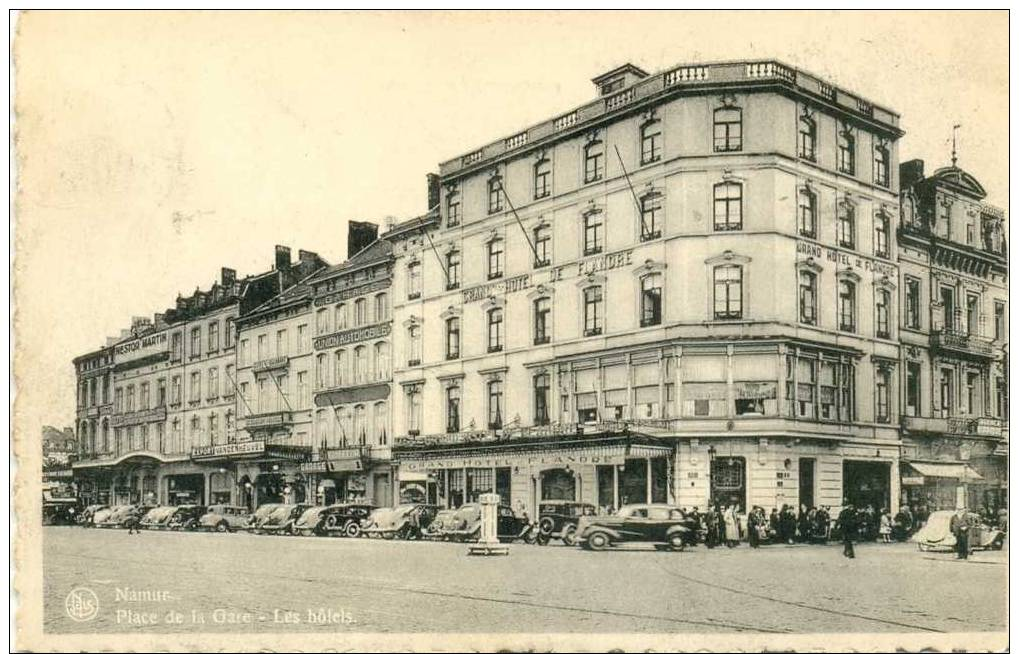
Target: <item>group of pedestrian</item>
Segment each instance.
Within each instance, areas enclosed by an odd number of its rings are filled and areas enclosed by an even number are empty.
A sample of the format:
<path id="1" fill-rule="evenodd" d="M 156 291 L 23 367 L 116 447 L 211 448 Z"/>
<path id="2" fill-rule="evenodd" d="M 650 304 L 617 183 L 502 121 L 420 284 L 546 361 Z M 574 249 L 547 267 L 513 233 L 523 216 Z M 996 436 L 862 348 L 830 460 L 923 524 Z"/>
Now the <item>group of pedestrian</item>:
<path id="1" fill-rule="evenodd" d="M 692 521 L 694 530 L 704 533 L 704 543 L 710 548 L 722 545 L 730 548 L 738 546 L 741 539 L 740 516 L 739 507 L 735 505 L 710 505 L 704 514 L 700 514 L 695 507 L 686 515 Z"/>

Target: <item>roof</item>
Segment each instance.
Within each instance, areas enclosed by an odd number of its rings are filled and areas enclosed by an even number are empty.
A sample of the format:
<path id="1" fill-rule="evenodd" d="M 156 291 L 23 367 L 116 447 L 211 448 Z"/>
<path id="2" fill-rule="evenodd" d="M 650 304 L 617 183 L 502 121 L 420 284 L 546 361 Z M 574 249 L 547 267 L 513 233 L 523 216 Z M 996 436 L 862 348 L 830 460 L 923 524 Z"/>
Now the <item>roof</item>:
<path id="1" fill-rule="evenodd" d="M 963 194 L 978 200 L 984 199 L 987 194 L 983 187 L 974 177 L 957 166 L 954 165 L 937 169 L 928 179 L 934 182 L 946 185 Z"/>
<path id="2" fill-rule="evenodd" d="M 358 269 L 369 264 L 386 260 L 392 255 L 392 244 L 382 239 L 377 239 L 352 257 L 341 263 L 323 269 L 314 281 L 319 281 L 333 276 L 338 273 Z"/>

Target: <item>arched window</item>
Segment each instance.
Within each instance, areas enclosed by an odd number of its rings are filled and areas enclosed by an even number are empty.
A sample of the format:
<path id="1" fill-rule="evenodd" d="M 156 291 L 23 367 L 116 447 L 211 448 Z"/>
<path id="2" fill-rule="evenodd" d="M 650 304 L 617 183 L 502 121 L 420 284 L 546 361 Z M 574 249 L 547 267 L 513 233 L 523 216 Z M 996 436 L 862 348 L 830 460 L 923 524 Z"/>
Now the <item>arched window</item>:
<path id="1" fill-rule="evenodd" d="M 347 369 L 348 365 L 346 357 L 346 351 L 342 349 L 334 351 L 334 366 L 333 377 L 335 386 L 342 386 L 348 384 Z"/>
<path id="2" fill-rule="evenodd" d="M 354 327 L 365 325 L 368 321 L 367 306 L 367 298 L 358 298 L 354 303 Z"/>
<path id="3" fill-rule="evenodd" d="M 347 406 L 342 406 L 334 413 L 339 437 L 339 445 L 345 447 L 352 443 L 356 437 L 353 431 L 351 407 Z"/>
<path id="4" fill-rule="evenodd" d="M 502 178 L 496 174 L 488 180 L 488 213 L 493 214 L 503 210 L 503 193 Z"/>
<path id="5" fill-rule="evenodd" d="M 319 308 L 316 313 L 316 333 L 320 335 L 325 334 L 329 332 L 329 321 L 328 310 L 325 308 Z"/>
<path id="6" fill-rule="evenodd" d="M 504 244 L 501 238 L 497 238 L 488 243 L 488 279 L 494 279 L 501 278 L 504 273 Z"/>
<path id="7" fill-rule="evenodd" d="M 642 165 L 660 161 L 662 153 L 662 132 L 661 121 L 657 120 L 651 120 L 642 124 L 641 131 L 641 163 Z"/>
<path id="8" fill-rule="evenodd" d="M 807 160 L 814 162 L 816 161 L 816 123 L 811 117 L 804 115 L 799 118 L 799 156 Z"/>
<path id="9" fill-rule="evenodd" d="M 602 334 L 604 325 L 604 303 L 603 290 L 601 286 L 596 285 L 587 287 L 583 290 L 584 324 L 584 336 L 594 336 Z"/>
<path id="10" fill-rule="evenodd" d="M 330 430 L 331 423 L 328 409 L 319 409 L 316 413 L 315 427 L 316 431 L 316 439 L 320 447 L 325 448 L 332 445 L 332 440 Z"/>
<path id="11" fill-rule="evenodd" d="M 377 402 L 374 406 L 374 410 L 373 431 L 375 440 L 378 444 L 383 446 L 388 444 L 388 415 L 387 404 L 384 402 Z"/>
<path id="12" fill-rule="evenodd" d="M 488 334 L 488 352 L 498 352 L 502 350 L 504 346 L 504 329 L 503 312 L 502 308 L 495 307 L 489 310 L 487 314 Z"/>
<path id="13" fill-rule="evenodd" d="M 366 407 L 360 404 L 355 406 L 354 411 L 353 436 L 358 444 L 363 446 L 367 444 L 367 428 L 368 430 Z"/>
<path id="14" fill-rule="evenodd" d="M 605 167 L 605 155 L 603 142 L 599 140 L 592 140 L 584 146 L 584 183 L 589 183 L 600 180 L 604 177 Z"/>
<path id="15" fill-rule="evenodd" d="M 380 342 L 375 344 L 374 349 L 374 366 L 375 380 L 382 381 L 389 379 L 390 375 L 390 364 L 389 345 L 385 342 Z"/>
<path id="16" fill-rule="evenodd" d="M 809 271 L 801 271 L 799 275 L 799 319 L 801 323 L 811 325 L 817 325 L 817 275 Z"/>
<path id="17" fill-rule="evenodd" d="M 714 268 L 714 319 L 737 319 L 742 318 L 742 297 L 743 275 L 742 265 L 721 265 Z"/>
<path id="18" fill-rule="evenodd" d="M 800 190 L 798 198 L 798 230 L 800 235 L 809 238 L 817 238 L 817 198 L 815 193 L 807 187 Z"/>
<path id="19" fill-rule="evenodd" d="M 733 152 L 742 150 L 742 110 L 734 107 L 717 108 L 714 113 L 713 135 L 715 152 Z"/>
<path id="20" fill-rule="evenodd" d="M 547 158 L 543 158 L 534 164 L 534 199 L 541 199 L 547 197 L 551 194 L 551 182 L 552 168 L 551 163 Z"/>
<path id="21" fill-rule="evenodd" d="M 640 326 L 644 327 L 662 324 L 662 275 L 658 273 L 652 273 L 644 276 L 640 279 L 641 293 L 641 313 Z"/>
<path id="22" fill-rule="evenodd" d="M 340 303 L 335 306 L 334 314 L 335 330 L 337 331 L 348 328 L 348 311 L 346 303 Z"/>
<path id="23" fill-rule="evenodd" d="M 319 354 L 316 358 L 316 388 L 322 389 L 327 387 L 328 383 L 328 374 L 326 356 L 325 354 Z"/>
<path id="24" fill-rule="evenodd" d="M 714 231 L 734 231 L 742 229 L 742 184 L 735 182 L 722 182 L 714 186 Z"/>
<path id="25" fill-rule="evenodd" d="M 855 175 L 855 138 L 852 133 L 847 127 L 839 130 L 837 138 L 837 165 L 839 172 L 850 175 Z"/>
<path id="26" fill-rule="evenodd" d="M 854 332 L 856 328 L 856 287 L 854 282 L 844 279 L 839 281 L 838 285 L 839 295 L 838 310 L 839 328 L 841 331 Z"/>
<path id="27" fill-rule="evenodd" d="M 362 384 L 368 381 L 368 372 L 367 368 L 368 364 L 367 349 L 365 346 L 357 346 L 354 351 L 354 384 Z"/>
<path id="28" fill-rule="evenodd" d="M 385 293 L 380 293 L 375 295 L 374 302 L 375 306 L 374 308 L 375 322 L 381 322 L 389 319 L 389 312 L 388 295 Z"/>

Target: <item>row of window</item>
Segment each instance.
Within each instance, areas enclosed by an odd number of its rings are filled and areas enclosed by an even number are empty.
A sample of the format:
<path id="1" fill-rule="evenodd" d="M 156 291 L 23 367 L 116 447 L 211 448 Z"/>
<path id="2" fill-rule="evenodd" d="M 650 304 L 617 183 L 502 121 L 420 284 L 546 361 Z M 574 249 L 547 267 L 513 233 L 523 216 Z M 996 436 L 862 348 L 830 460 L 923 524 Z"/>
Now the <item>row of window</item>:
<path id="1" fill-rule="evenodd" d="M 797 230 L 799 235 L 813 239 L 818 238 L 818 228 L 819 222 L 817 193 L 808 187 L 801 189 L 798 195 L 797 216 Z M 840 247 L 857 250 L 857 229 L 856 208 L 854 204 L 845 200 L 838 201 L 835 219 L 836 242 Z M 884 210 L 878 210 L 874 216 L 874 255 L 884 258 L 890 258 L 890 243 L 889 238 L 891 218 Z"/>
<path id="2" fill-rule="evenodd" d="M 108 422 L 104 421 L 98 430 L 94 424 L 91 429 L 83 421 L 80 435 L 83 452 L 90 454 L 110 454 L 134 451 L 149 451 L 169 454 L 186 452 L 182 427 L 184 423 L 180 418 L 174 418 L 170 424 L 170 434 L 166 435 L 166 422 L 160 422 L 122 427 L 114 427 L 111 432 Z M 190 417 L 190 442 L 192 446 L 210 445 L 232 442 L 235 432 L 234 411 L 228 408 L 221 416 L 219 412 L 213 411 L 203 418 L 197 415 Z"/>
<path id="3" fill-rule="evenodd" d="M 172 375 L 169 381 L 169 390 L 167 384 L 167 378 L 163 377 L 156 379 L 154 384 L 148 381 L 116 387 L 114 393 L 114 413 L 128 413 L 162 407 L 167 405 L 176 406 L 182 403 L 183 391 L 181 375 Z M 207 370 L 205 376 L 205 399 L 210 400 L 233 397 L 236 381 L 233 364 L 227 364 L 224 369 L 224 374 L 221 380 L 219 367 L 212 367 Z M 202 401 L 203 376 L 201 371 L 190 372 L 187 399 L 191 404 Z"/>
<path id="4" fill-rule="evenodd" d="M 941 324 L 936 327 L 951 333 L 973 335 L 983 335 L 983 316 L 981 310 L 982 303 L 980 294 L 975 292 L 965 292 L 965 306 L 959 306 L 957 288 L 950 286 L 940 286 L 941 313 Z M 904 282 L 905 290 L 905 327 L 916 330 L 921 329 L 921 279 L 907 275 Z M 1005 315 L 1006 303 L 1001 300 L 994 300 L 993 337 L 997 341 L 1006 338 Z"/>
<path id="5" fill-rule="evenodd" d="M 251 386 L 249 382 L 243 382 L 239 385 L 240 395 L 240 409 L 242 416 L 273 412 L 294 410 L 294 403 L 299 408 L 308 406 L 310 402 L 310 390 L 307 383 L 308 375 L 306 371 L 299 371 L 294 374 L 296 387 L 291 390 L 290 381 L 290 374 L 286 372 L 263 375 L 256 379 L 254 383 L 256 394 L 253 398 L 250 393 Z M 296 397 L 291 394 L 296 392 Z M 294 399 L 293 405 L 290 399 Z"/>
<path id="6" fill-rule="evenodd" d="M 315 358 L 315 389 L 321 389 L 388 381 L 391 377 L 390 347 L 388 342 L 383 341 L 370 345 L 358 345 L 350 351 L 346 349 L 338 349 L 331 353 L 320 352 Z"/>
<path id="7" fill-rule="evenodd" d="M 317 410 L 315 416 L 316 441 L 320 446 L 330 448 L 368 445 L 372 444 L 387 445 L 389 438 L 389 417 L 388 406 L 385 401 L 379 401 L 372 404 L 357 404 L 352 407 L 347 405 Z"/>
<path id="8" fill-rule="evenodd" d="M 323 335 L 349 328 L 353 328 L 385 321 L 389 319 L 389 302 L 387 293 L 378 293 L 371 299 L 363 297 L 355 300 L 352 309 L 353 313 L 352 318 L 348 315 L 351 310 L 346 303 L 340 303 L 331 308 L 325 307 L 317 309 L 315 319 L 316 335 Z"/>
<path id="9" fill-rule="evenodd" d="M 840 331 L 855 333 L 858 328 L 857 293 L 857 283 L 849 279 L 839 279 L 837 286 L 837 324 Z M 818 273 L 804 270 L 799 272 L 799 321 L 804 324 L 817 326 L 818 322 Z M 887 339 L 891 337 L 891 324 L 890 320 L 892 296 L 890 290 L 882 287 L 875 290 L 875 311 L 874 315 L 875 337 Z"/>
<path id="10" fill-rule="evenodd" d="M 218 353 L 221 348 L 225 350 L 233 347 L 234 337 L 234 322 L 232 318 L 225 321 L 225 326 L 222 330 L 222 343 L 221 339 L 221 320 L 209 321 L 205 326 L 205 353 L 210 355 Z M 202 325 L 196 325 L 190 329 L 189 340 L 188 357 L 193 359 L 203 355 L 203 346 Z M 183 335 L 181 331 L 175 331 L 170 335 L 171 345 L 171 360 L 178 361 L 182 359 L 184 354 L 183 345 Z"/>
<path id="11" fill-rule="evenodd" d="M 713 150 L 718 153 L 739 152 L 743 150 L 743 134 L 742 109 L 735 107 L 723 107 L 715 110 L 713 116 Z M 606 143 L 595 135 L 582 146 L 582 178 L 584 185 L 604 180 L 606 167 Z M 640 154 L 640 165 L 648 165 L 662 160 L 663 125 L 659 119 L 649 119 L 639 126 Z M 853 128 L 842 124 L 836 133 L 836 168 L 840 173 L 856 176 L 857 143 Z M 799 157 L 817 163 L 818 133 L 816 121 L 808 115 L 800 117 L 797 150 Z M 532 167 L 533 200 L 539 200 L 552 195 L 552 161 L 543 155 Z M 890 149 L 886 142 L 878 140 L 873 149 L 873 183 L 887 188 L 890 183 Z M 488 214 L 496 214 L 506 209 L 506 193 L 501 175 L 495 174 L 488 179 Z M 447 228 L 460 225 L 462 217 L 460 193 L 454 185 L 446 192 L 445 215 Z"/>
<path id="12" fill-rule="evenodd" d="M 991 414 L 987 409 L 993 409 L 993 415 L 998 418 L 1008 419 L 1008 391 L 1006 378 L 1002 376 L 995 377 L 994 398 L 989 397 L 989 380 L 980 370 L 974 369 L 959 370 L 951 366 L 941 366 L 933 373 L 938 395 L 932 395 L 932 408 L 931 415 L 944 418 L 959 417 L 977 417 Z M 922 363 L 910 360 L 906 364 L 905 379 L 905 415 L 915 417 L 922 415 L 921 405 Z M 963 386 L 961 396 L 958 391 L 960 380 Z M 988 402 L 994 406 L 983 406 Z M 935 398 L 939 402 L 934 405 Z"/>
<path id="13" fill-rule="evenodd" d="M 100 377 L 93 377 L 79 382 L 78 401 L 78 406 L 83 408 L 88 407 L 95 406 L 100 403 L 104 405 L 110 403 L 110 376 L 107 374 Z"/>

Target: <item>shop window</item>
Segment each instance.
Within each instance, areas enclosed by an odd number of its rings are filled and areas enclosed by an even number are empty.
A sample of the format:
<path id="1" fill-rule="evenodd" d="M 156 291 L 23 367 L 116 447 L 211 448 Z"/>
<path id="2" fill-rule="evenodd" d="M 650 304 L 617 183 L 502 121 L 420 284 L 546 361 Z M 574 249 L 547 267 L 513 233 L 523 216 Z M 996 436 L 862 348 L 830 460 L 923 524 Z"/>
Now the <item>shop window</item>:
<path id="1" fill-rule="evenodd" d="M 640 504 L 648 502 L 648 481 L 649 467 L 647 459 L 632 459 L 626 459 L 622 470 L 618 472 L 618 494 L 620 505 L 635 504 Z"/>
<path id="2" fill-rule="evenodd" d="M 710 464 L 710 494 L 712 505 L 724 507 L 735 507 L 740 510 L 746 507 L 746 461 L 744 457 L 715 457 Z"/>

